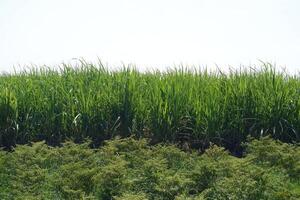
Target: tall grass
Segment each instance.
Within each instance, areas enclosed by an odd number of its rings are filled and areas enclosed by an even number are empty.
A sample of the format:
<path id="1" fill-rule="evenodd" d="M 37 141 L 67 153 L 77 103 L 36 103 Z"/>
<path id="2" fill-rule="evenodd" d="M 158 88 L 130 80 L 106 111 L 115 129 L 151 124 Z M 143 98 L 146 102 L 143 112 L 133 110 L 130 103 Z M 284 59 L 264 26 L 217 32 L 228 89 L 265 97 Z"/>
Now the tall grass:
<path id="1" fill-rule="evenodd" d="M 157 71 L 141 73 L 131 68 L 124 68 L 118 71 L 109 71 L 101 65 L 95 65 L 83 61 L 80 66 L 74 67 L 67 65 L 63 65 L 60 70 L 42 69 L 32 69 L 18 73 L 0 76 L 0 145 L 8 147 L 17 143 L 26 143 L 30 141 L 45 140 L 50 144 L 59 144 L 67 138 L 71 138 L 78 142 L 87 137 L 91 138 L 96 145 L 116 135 L 127 136 L 134 134 L 138 137 L 150 137 L 153 142 L 164 141 L 178 142 L 184 140 L 190 144 L 202 147 L 213 142 L 234 150 L 249 136 L 258 137 L 268 135 L 286 142 L 299 141 L 300 123 L 300 81 L 299 76 L 294 76 L 279 72 L 268 63 L 258 70 L 249 70 L 243 69 L 226 74 L 217 71 L 211 72 L 204 70 L 189 70 L 182 67 L 164 72 Z"/>

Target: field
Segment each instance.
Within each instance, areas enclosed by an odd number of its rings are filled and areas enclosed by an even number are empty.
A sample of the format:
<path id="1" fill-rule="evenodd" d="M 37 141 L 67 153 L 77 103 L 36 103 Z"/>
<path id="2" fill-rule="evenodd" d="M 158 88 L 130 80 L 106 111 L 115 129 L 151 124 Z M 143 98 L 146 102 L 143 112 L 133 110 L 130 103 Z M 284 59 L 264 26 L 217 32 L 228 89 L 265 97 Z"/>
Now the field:
<path id="1" fill-rule="evenodd" d="M 0 199 L 168 199 L 294 199 L 300 199 L 300 76 L 284 73 L 268 63 L 259 68 L 243 68 L 228 73 L 180 67 L 163 72 L 159 71 L 140 72 L 133 68 L 124 68 L 114 71 L 108 70 L 100 64 L 93 64 L 82 61 L 77 66 L 63 65 L 58 71 L 47 68 L 33 68 L 12 74 L 1 74 L 0 79 L 0 147 L 4 149 L 0 151 Z"/>
<path id="2" fill-rule="evenodd" d="M 141 73 L 136 70 L 127 68 L 117 71 L 109 71 L 102 66 L 84 62 L 75 69 L 65 65 L 61 70 L 39 69 L 34 69 L 11 75 L 4 75 L 0 77 L 0 130 L 1 134 L 0 145 L 8 148 L 16 144 L 24 144 L 30 141 L 46 140 L 47 144 L 58 145 L 66 139 L 72 139 L 78 143 L 88 136 L 96 146 L 117 135 L 122 137 L 132 135 L 150 138 L 154 144 L 161 141 L 178 142 L 185 142 L 197 148 L 206 148 L 210 142 L 223 146 L 232 151 L 240 151 L 240 145 L 249 135 L 256 138 L 268 135 L 285 142 L 300 141 L 300 81 L 299 76 L 276 72 L 275 68 L 267 64 L 260 69 L 241 70 L 227 74 L 220 72 L 209 72 L 205 70 L 191 70 L 180 68 L 163 72 L 158 71 L 145 73 Z"/>

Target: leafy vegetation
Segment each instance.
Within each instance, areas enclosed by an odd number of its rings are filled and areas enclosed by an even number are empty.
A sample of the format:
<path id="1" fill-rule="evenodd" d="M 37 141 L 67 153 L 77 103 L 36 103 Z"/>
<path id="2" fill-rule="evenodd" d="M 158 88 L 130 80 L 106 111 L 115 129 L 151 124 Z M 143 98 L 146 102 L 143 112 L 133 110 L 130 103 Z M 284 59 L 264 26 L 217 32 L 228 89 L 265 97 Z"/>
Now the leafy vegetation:
<path id="1" fill-rule="evenodd" d="M 93 145 L 97 146 L 107 139 L 113 138 L 117 135 L 123 137 L 133 135 L 140 137 L 150 138 L 153 143 L 170 141 L 183 144 L 193 148 L 207 148 L 210 142 L 223 146 L 238 154 L 242 152 L 241 144 L 249 135 L 256 138 L 268 135 L 285 142 L 299 142 L 300 120 L 300 85 L 299 76 L 293 76 L 280 72 L 276 72 L 275 68 L 268 64 L 260 69 L 234 71 L 228 74 L 203 70 L 176 69 L 165 72 L 158 71 L 141 73 L 136 70 L 127 68 L 117 71 L 109 71 L 100 64 L 96 65 L 83 61 L 77 66 L 64 65 L 60 70 L 40 69 L 32 69 L 14 74 L 0 76 L 0 146 L 9 148 L 17 144 L 25 144 L 29 142 L 45 140 L 47 144 L 58 145 L 68 139 L 81 142 L 88 137 L 93 141 Z"/>
<path id="2" fill-rule="evenodd" d="M 93 149 L 89 147 L 89 143 L 75 144 L 71 142 L 66 142 L 60 147 L 51 147 L 42 142 L 33 143 L 29 145 L 18 145 L 12 152 L 0 151 L 0 199 L 90 199 L 143 200 L 148 199 L 181 200 L 213 199 L 220 200 L 226 199 L 239 200 L 252 200 L 260 199 L 265 200 L 284 199 L 295 200 L 300 198 L 300 147 L 296 145 L 288 145 L 266 137 L 259 140 L 253 140 L 245 145 L 247 152 L 242 159 L 230 155 L 224 148 L 212 145 L 202 154 L 196 151 L 185 152 L 174 146 L 165 144 L 149 145 L 145 139 L 138 140 L 131 138 L 108 140 L 105 145 L 99 148 Z"/>

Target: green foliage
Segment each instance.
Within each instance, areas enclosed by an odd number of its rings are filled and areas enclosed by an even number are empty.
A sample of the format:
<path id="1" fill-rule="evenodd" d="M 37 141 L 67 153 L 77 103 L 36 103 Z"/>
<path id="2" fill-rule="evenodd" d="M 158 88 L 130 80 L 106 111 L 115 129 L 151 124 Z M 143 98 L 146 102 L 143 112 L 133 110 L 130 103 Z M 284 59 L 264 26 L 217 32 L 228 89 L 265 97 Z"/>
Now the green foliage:
<path id="1" fill-rule="evenodd" d="M 123 195 L 119 197 L 116 197 L 113 199 L 118 200 L 148 200 L 147 196 L 143 193 L 137 194 L 126 193 L 124 194 Z"/>
<path id="2" fill-rule="evenodd" d="M 271 140 L 267 137 L 257 140 L 253 140 L 248 146 L 247 151 L 250 155 L 251 159 L 259 164 L 264 165 L 268 167 L 275 167 L 285 171 L 291 178 L 300 179 L 300 150 L 299 146 L 294 145 L 280 142 L 281 141 Z"/>
<path id="3" fill-rule="evenodd" d="M 76 142 L 82 142 L 88 136 L 97 147 L 103 140 L 112 138 L 118 135 L 122 137 L 132 135 L 149 138 L 155 143 L 162 141 L 174 142 L 186 142 L 193 146 L 200 146 L 204 148 L 211 142 L 224 146 L 232 151 L 239 151 L 239 144 L 245 141 L 248 135 L 257 138 L 261 136 L 270 135 L 285 142 L 299 141 L 300 121 L 300 85 L 299 76 L 294 76 L 279 72 L 269 64 L 265 64 L 261 69 L 233 71 L 227 74 L 220 72 L 209 72 L 205 70 L 191 70 L 183 68 L 179 68 L 163 72 L 139 72 L 134 69 L 127 68 L 117 71 L 109 71 L 100 64 L 96 65 L 83 61 L 77 66 L 63 65 L 60 70 L 52 70 L 48 68 L 33 69 L 10 75 L 0 75 L 0 146 L 10 147 L 14 145 L 43 140 L 52 145 L 58 145 L 67 139 L 72 139 Z"/>
<path id="4" fill-rule="evenodd" d="M 51 147 L 42 142 L 34 143 L 27 145 L 18 145 L 12 152 L 0 151 L 0 199 L 6 200 L 15 199 L 74 199 L 107 200 L 111 199 L 122 200 L 131 199 L 136 200 L 145 199 L 154 200 L 158 199 L 165 200 L 178 200 L 185 199 L 189 200 L 220 199 L 246 200 L 257 199 L 273 200 L 280 199 L 300 199 L 300 179 L 295 174 L 300 166 L 291 160 L 288 168 L 281 159 L 299 156 L 299 145 L 288 145 L 269 138 L 263 138 L 246 143 L 247 154 L 242 158 L 233 157 L 223 148 L 213 145 L 202 154 L 196 151 L 185 152 L 172 145 L 160 144 L 151 147 L 145 139 L 137 140 L 131 138 L 121 139 L 117 138 L 106 142 L 101 148 L 91 149 L 88 142 L 80 144 L 69 142 L 64 143 L 61 147 Z M 261 154 L 264 148 L 272 148 L 266 156 Z M 284 151 L 278 158 L 278 150 Z"/>

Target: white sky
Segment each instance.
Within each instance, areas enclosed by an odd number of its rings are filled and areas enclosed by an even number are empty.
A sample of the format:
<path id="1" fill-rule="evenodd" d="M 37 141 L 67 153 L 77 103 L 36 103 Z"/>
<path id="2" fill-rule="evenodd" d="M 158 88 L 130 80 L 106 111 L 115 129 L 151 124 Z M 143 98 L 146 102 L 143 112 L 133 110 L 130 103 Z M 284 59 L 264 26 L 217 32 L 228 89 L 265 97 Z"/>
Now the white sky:
<path id="1" fill-rule="evenodd" d="M 222 67 L 256 64 L 261 60 L 275 63 L 279 66 L 284 66 L 290 71 L 299 71 L 300 67 L 300 0 L 294 0 L 146 0 L 27 0 L 0 0 L 0 71 L 9 71 L 19 64 L 24 65 L 32 63 L 39 65 L 54 65 L 64 62 L 70 62 L 72 58 L 84 58 L 89 61 L 95 61 L 98 57 L 110 65 L 116 65 L 133 63 L 142 69 L 150 67 L 166 67 L 181 63 L 190 65 L 213 66 L 217 64 Z"/>

